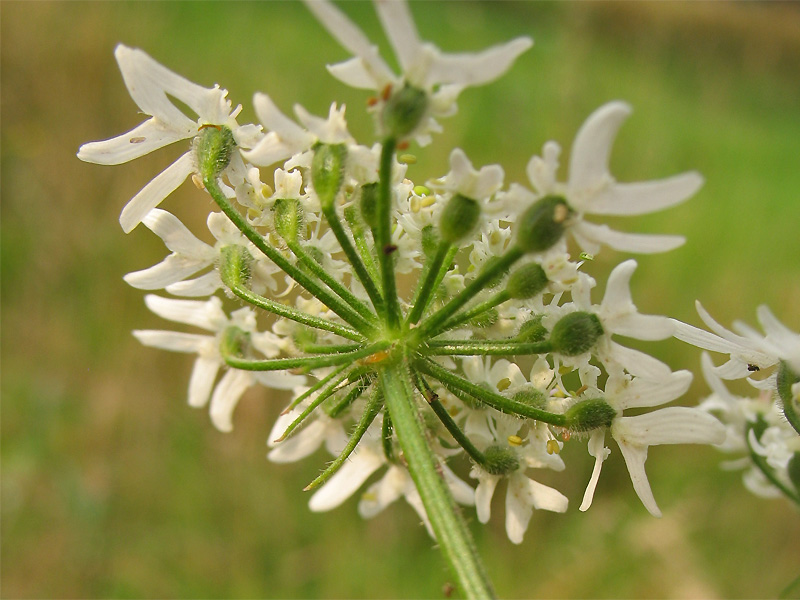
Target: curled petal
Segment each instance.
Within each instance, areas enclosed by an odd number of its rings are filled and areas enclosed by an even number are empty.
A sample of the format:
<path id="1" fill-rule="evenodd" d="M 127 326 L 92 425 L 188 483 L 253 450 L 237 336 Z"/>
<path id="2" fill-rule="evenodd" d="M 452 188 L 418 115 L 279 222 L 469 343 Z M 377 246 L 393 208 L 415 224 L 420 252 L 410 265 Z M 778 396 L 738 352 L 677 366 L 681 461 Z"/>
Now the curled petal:
<path id="1" fill-rule="evenodd" d="M 226 432 L 232 431 L 232 413 L 242 395 L 253 383 L 253 377 L 251 373 L 231 368 L 222 378 L 216 387 L 212 396 L 210 406 L 210 414 L 212 422 L 219 431 Z"/>
<path id="2" fill-rule="evenodd" d="M 176 322 L 199 327 L 216 332 L 220 330 L 227 322 L 227 318 L 221 307 L 221 302 L 219 298 L 213 297 L 206 301 L 181 300 L 162 297 L 150 294 L 145 297 L 145 303 L 150 310 L 163 318 Z"/>
<path id="3" fill-rule="evenodd" d="M 617 440 L 625 461 L 635 490 L 646 509 L 654 516 L 661 517 L 662 513 L 658 507 L 653 495 L 644 467 L 647 457 L 647 446 L 644 447 L 631 445 Z"/>
<path id="4" fill-rule="evenodd" d="M 646 254 L 664 252 L 677 248 L 684 244 L 686 239 L 682 236 L 668 235 L 636 234 L 619 232 L 611 229 L 606 225 L 602 225 L 581 221 L 573 226 L 570 230 L 584 251 L 596 253 L 600 245 L 604 244 L 616 250 L 633 252 Z"/>
<path id="5" fill-rule="evenodd" d="M 194 365 L 191 376 L 189 386 L 189 393 L 188 402 L 190 406 L 198 408 L 205 406 L 209 399 L 219 368 L 219 361 L 217 357 L 212 357 L 208 358 L 199 356 Z"/>
<path id="6" fill-rule="evenodd" d="M 586 213 L 606 215 L 619 215 L 623 216 L 645 214 L 658 211 L 679 204 L 694 195 L 704 183 L 703 177 L 698 172 L 688 172 L 660 180 L 634 183 L 615 183 L 605 192 L 593 198 L 585 209 Z"/>
<path id="7" fill-rule="evenodd" d="M 608 168 L 610 153 L 619 128 L 624 121 L 632 112 L 630 105 L 620 101 L 615 101 L 606 104 L 591 114 L 579 130 L 574 141 L 570 162 L 569 173 L 569 187 L 573 189 L 582 189 L 593 188 L 608 178 Z"/>

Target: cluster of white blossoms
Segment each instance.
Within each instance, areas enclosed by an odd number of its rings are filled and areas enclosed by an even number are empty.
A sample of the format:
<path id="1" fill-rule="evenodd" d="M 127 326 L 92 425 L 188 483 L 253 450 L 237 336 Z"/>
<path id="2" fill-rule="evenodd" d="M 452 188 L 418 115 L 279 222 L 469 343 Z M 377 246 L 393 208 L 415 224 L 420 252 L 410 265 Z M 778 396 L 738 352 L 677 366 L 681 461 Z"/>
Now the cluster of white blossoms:
<path id="1" fill-rule="evenodd" d="M 649 447 L 662 444 L 727 444 L 725 427 L 703 407 L 664 407 L 686 393 L 693 376 L 619 343 L 617 337 L 650 340 L 701 335 L 666 317 L 639 314 L 628 287 L 638 263 L 627 259 L 612 270 L 598 303 L 591 259 L 604 248 L 643 253 L 663 252 L 682 244 L 681 237 L 622 233 L 588 220 L 606 215 L 637 215 L 668 208 L 688 199 L 703 183 L 694 171 L 657 181 L 619 184 L 609 171 L 609 157 L 617 131 L 632 109 L 622 101 L 608 103 L 591 114 L 575 136 L 566 181 L 559 179 L 559 145 L 552 141 L 526 165 L 529 182 L 506 184 L 499 164 L 475 168 L 462 149 L 451 150 L 449 173 L 417 185 L 406 176 L 411 158 L 401 153 L 411 139 L 425 145 L 440 128 L 438 120 L 456 111 L 456 98 L 465 87 L 486 83 L 502 75 L 532 42 L 525 37 L 473 54 L 447 54 L 420 40 L 405 2 L 378 1 L 375 6 L 403 73 L 395 75 L 361 31 L 334 4 L 309 1 L 309 9 L 354 57 L 329 69 L 343 83 L 377 92 L 368 102 L 381 142 L 362 146 L 348 133 L 344 106 L 333 105 L 325 118 L 295 106 L 296 121 L 284 114 L 266 94 L 255 94 L 254 105 L 261 125 L 239 125 L 225 89 L 200 87 L 169 71 L 140 50 L 119 46 L 115 54 L 131 96 L 149 119 L 126 134 L 80 147 L 79 158 L 89 162 L 120 165 L 175 141 L 189 142 L 187 152 L 142 189 L 125 207 L 119 220 L 126 233 L 142 223 L 162 239 L 171 254 L 158 264 L 124 277 L 134 287 L 193 299 L 147 295 L 146 305 L 161 318 L 204 330 L 203 334 L 168 331 L 135 331 L 136 338 L 148 346 L 198 355 L 189 382 L 189 403 L 200 408 L 209 402 L 212 421 L 222 432 L 232 429 L 234 407 L 245 390 L 253 385 L 292 391 L 293 397 L 269 436 L 269 458 L 280 463 L 302 459 L 322 447 L 336 458 L 309 487 L 311 510 L 329 511 L 360 491 L 359 512 L 369 518 L 402 496 L 417 511 L 433 536 L 438 534 L 419 456 L 430 456 L 440 479 L 458 504 L 475 507 L 479 521 L 489 521 L 493 495 L 505 493 L 505 526 L 511 542 L 521 543 L 534 509 L 565 512 L 569 499 L 537 478 L 542 469 L 564 470 L 560 449 L 571 439 L 586 441 L 595 466 L 579 509 L 590 507 L 611 437 L 627 465 L 635 492 L 652 515 L 661 515 L 644 469 Z M 783 364 L 800 373 L 800 343 L 768 321 L 768 336 L 758 341 L 705 334 L 706 348 L 730 353 L 734 364 Z M 189 176 L 221 208 L 207 217 L 214 245 L 200 241 L 174 215 L 156 207 Z M 781 424 L 767 410 L 744 415 L 731 401 L 722 407 L 729 429 L 742 419 L 763 433 L 748 447 L 771 464 L 787 463 L 773 451 Z M 171 97 L 193 110 L 197 118 L 186 116 Z"/>
<path id="2" fill-rule="evenodd" d="M 697 302 L 697 312 L 710 331 L 706 331 L 675 320 L 675 337 L 700 348 L 729 356 L 728 361 L 716 367 L 708 353 L 702 355 L 702 370 L 712 393 L 699 407 L 719 417 L 726 427 L 725 441 L 718 446 L 723 452 L 739 454 L 740 458 L 724 463 L 724 468 L 745 469 L 743 483 L 754 494 L 767 498 L 785 496 L 800 505 L 800 334 L 793 332 L 780 322 L 765 305 L 756 310 L 764 335 L 743 323 L 734 323 L 735 332 L 723 327 Z M 744 379 L 759 392 L 753 397 L 741 397 L 734 394 L 726 387 L 724 380 Z"/>

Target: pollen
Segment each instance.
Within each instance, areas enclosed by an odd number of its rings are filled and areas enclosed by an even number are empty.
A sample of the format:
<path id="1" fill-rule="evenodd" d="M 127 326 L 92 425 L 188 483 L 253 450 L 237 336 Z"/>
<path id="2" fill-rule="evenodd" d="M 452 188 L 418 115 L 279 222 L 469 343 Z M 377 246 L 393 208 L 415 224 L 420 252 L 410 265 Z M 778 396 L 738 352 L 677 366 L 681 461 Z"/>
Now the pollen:
<path id="1" fill-rule="evenodd" d="M 499 391 L 503 391 L 507 389 L 511 386 L 511 382 L 509 378 L 504 378 L 497 382 L 496 386 L 498 390 Z"/>
<path id="2" fill-rule="evenodd" d="M 399 156 L 398 161 L 405 164 L 416 164 L 417 160 L 416 156 L 412 154 L 407 153 Z"/>
<path id="3" fill-rule="evenodd" d="M 523 439 L 519 436 L 515 435 L 512 435 L 508 436 L 507 440 L 510 446 L 517 447 L 521 446 L 523 443 Z"/>
<path id="4" fill-rule="evenodd" d="M 546 449 L 547 453 L 551 455 L 555 454 L 559 454 L 560 450 L 560 447 L 557 441 L 553 439 L 547 441 L 546 445 Z"/>

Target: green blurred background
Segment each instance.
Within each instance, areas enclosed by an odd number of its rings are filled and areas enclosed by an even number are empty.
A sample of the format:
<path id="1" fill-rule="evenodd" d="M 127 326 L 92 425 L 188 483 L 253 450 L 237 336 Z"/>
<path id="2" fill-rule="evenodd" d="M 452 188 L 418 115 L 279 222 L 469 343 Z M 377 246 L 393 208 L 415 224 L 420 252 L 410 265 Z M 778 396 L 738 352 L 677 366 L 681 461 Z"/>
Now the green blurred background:
<path id="1" fill-rule="evenodd" d="M 202 85 L 221 83 L 252 121 L 251 94 L 266 90 L 287 113 L 294 101 L 322 114 L 333 99 L 348 103 L 352 131 L 364 142 L 371 140 L 363 93 L 346 89 L 326 74 L 323 64 L 347 57 L 299 3 L 243 3 L 12 2 L 2 2 L 2 595 L 7 598 L 192 597 L 440 597 L 447 577 L 443 563 L 412 510 L 401 502 L 369 522 L 357 517 L 355 498 L 331 514 L 312 514 L 302 489 L 328 457 L 321 454 L 296 465 L 273 465 L 264 460 L 266 435 L 286 399 L 254 390 L 239 403 L 233 435 L 213 429 L 205 413 L 185 406 L 191 358 L 142 348 L 129 330 L 166 326 L 143 307 L 142 293 L 123 284 L 122 274 L 154 264 L 166 254 L 161 241 L 141 227 L 126 237 L 116 222 L 122 205 L 184 148 L 170 148 L 116 169 L 83 164 L 74 157 L 80 143 L 114 136 L 141 122 L 112 58 L 116 42 L 141 47 L 162 63 Z M 674 316 L 696 324 L 695 297 L 725 324 L 739 317 L 753 324 L 756 305 L 767 302 L 792 329 L 800 330 L 800 5 L 696 3 L 424 3 L 412 5 L 423 36 L 450 51 L 476 49 L 527 33 L 537 42 L 506 76 L 491 86 L 464 92 L 457 114 L 409 172 L 415 181 L 444 173 L 450 148 L 461 145 L 477 165 L 500 162 L 510 181 L 524 182 L 524 164 L 549 138 L 558 140 L 567 153 L 576 130 L 591 111 L 610 99 L 624 98 L 636 108 L 617 140 L 611 168 L 620 181 L 647 180 L 697 168 L 708 183 L 692 201 L 667 212 L 613 223 L 623 230 L 686 234 L 689 243 L 671 254 L 640 257 L 633 293 L 641 312 Z M 504 538 L 502 494 L 495 500 L 493 522 L 472 527 L 501 597 L 771 597 L 800 574 L 800 514 L 785 501 L 753 498 L 741 485 L 740 475 L 717 468 L 724 457 L 708 447 L 653 448 L 647 470 L 665 517 L 653 520 L 638 502 L 615 446 L 588 514 L 576 511 L 592 465 L 583 443 L 566 447 L 567 472 L 546 477 L 572 499 L 568 515 L 535 514 L 523 545 L 515 547 Z M 187 183 L 163 205 L 202 233 L 209 202 Z M 676 368 L 697 368 L 700 352 L 671 341 L 646 346 Z M 385 48 L 371 5 L 359 2 L 345 8 Z M 627 256 L 609 252 L 591 268 L 599 275 Z M 689 404 L 707 392 L 701 379 L 693 386 Z"/>

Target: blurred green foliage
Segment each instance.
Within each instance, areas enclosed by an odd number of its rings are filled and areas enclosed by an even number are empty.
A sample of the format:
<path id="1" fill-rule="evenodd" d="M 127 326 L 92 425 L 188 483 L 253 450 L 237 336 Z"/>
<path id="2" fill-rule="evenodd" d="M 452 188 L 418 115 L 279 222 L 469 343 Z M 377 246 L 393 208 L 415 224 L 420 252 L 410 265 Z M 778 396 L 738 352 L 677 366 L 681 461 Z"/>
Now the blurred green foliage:
<path id="1" fill-rule="evenodd" d="M 3 2 L 2 7 L 2 444 L 2 597 L 440 597 L 447 578 L 444 565 L 412 510 L 399 504 L 369 522 L 357 517 L 354 498 L 331 514 L 311 514 L 301 490 L 328 458 L 320 454 L 297 465 L 273 465 L 264 460 L 266 435 L 286 399 L 254 390 L 240 402 L 232 435 L 216 433 L 204 413 L 184 406 L 191 359 L 138 346 L 129 330 L 166 325 L 143 307 L 142 294 L 121 282 L 122 274 L 154 264 L 165 255 L 162 243 L 142 227 L 125 237 L 116 220 L 124 203 L 183 149 L 173 148 L 114 169 L 82 164 L 74 156 L 81 142 L 115 136 L 141 120 L 121 81 L 112 53 L 117 41 L 142 48 L 169 67 L 204 86 L 219 82 L 252 121 L 252 93 L 266 90 L 286 112 L 295 101 L 320 114 L 334 100 L 347 102 L 352 130 L 363 142 L 371 139 L 371 124 L 362 110 L 365 97 L 328 77 L 323 64 L 347 57 L 300 4 L 240 2 Z M 612 156 L 612 170 L 621 181 L 646 180 L 697 168 L 708 181 L 696 198 L 668 212 L 613 223 L 621 229 L 686 234 L 688 243 L 670 254 L 640 257 L 633 291 L 641 312 L 670 315 L 696 324 L 695 297 L 725 324 L 737 318 L 753 323 L 755 306 L 766 302 L 791 328 L 800 329 L 800 235 L 800 11 L 795 4 L 643 3 L 424 3 L 412 4 L 423 36 L 449 51 L 478 49 L 522 34 L 532 35 L 537 43 L 501 81 L 463 94 L 459 111 L 430 148 L 421 149 L 409 176 L 418 181 L 446 172 L 449 149 L 462 146 L 477 165 L 498 161 L 511 181 L 525 182 L 524 167 L 547 139 L 557 139 L 567 153 L 578 125 L 601 103 L 621 97 L 635 107 Z M 760 597 L 777 595 L 800 571 L 800 515 L 785 502 L 755 499 L 741 485 L 738 474 L 717 469 L 722 456 L 707 448 L 654 448 L 647 468 L 665 518 L 653 520 L 639 504 L 615 447 L 590 512 L 576 511 L 592 465 L 582 443 L 567 444 L 567 472 L 546 477 L 572 499 L 569 515 L 535 514 L 522 547 L 505 540 L 502 502 L 495 502 L 493 523 L 472 528 L 501 597 Z M 200 233 L 210 202 L 187 183 L 163 205 Z M 674 342 L 646 346 L 677 368 L 697 368 L 700 353 Z M 369 4 L 356 2 L 345 9 L 387 49 Z M 607 252 L 592 269 L 601 274 L 626 257 Z M 692 387 L 691 403 L 706 392 L 702 379 Z"/>

